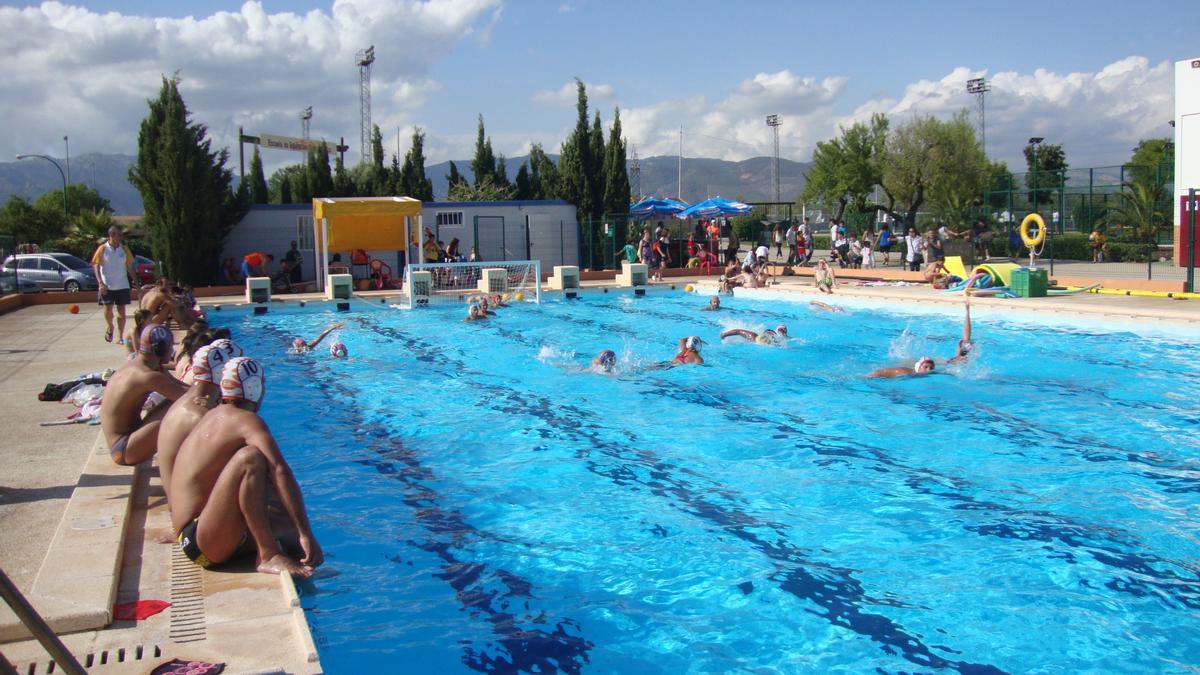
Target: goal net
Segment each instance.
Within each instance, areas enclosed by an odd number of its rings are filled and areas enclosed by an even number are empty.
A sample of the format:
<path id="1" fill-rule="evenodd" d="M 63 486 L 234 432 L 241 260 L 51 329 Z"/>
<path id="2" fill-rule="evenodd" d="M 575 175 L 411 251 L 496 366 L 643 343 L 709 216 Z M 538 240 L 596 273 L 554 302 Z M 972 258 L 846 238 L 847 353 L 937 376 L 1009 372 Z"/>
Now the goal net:
<path id="1" fill-rule="evenodd" d="M 540 302 L 541 281 L 540 261 L 528 261 L 479 262 L 471 263 L 428 263 L 408 265 L 405 272 L 406 302 L 407 307 L 466 302 L 480 294 L 509 296 L 510 302 L 520 294 L 520 300 Z"/>

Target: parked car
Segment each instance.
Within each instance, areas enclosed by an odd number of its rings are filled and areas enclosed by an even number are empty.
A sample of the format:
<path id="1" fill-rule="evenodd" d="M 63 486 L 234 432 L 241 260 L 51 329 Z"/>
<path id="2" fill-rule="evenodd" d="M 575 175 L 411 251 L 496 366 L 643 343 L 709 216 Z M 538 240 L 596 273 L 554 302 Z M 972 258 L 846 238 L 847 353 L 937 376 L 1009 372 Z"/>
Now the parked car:
<path id="1" fill-rule="evenodd" d="M 136 270 L 139 283 L 143 285 L 152 284 L 157 280 L 156 266 L 153 261 L 143 256 L 136 255 L 135 260 Z"/>
<path id="2" fill-rule="evenodd" d="M 93 290 L 99 288 L 91 264 L 69 253 L 37 253 L 35 254 L 19 254 L 8 257 L 3 264 L 7 271 L 15 270 L 18 282 L 31 280 L 44 290 L 63 290 L 68 291 Z"/>
<path id="3" fill-rule="evenodd" d="M 38 284 L 32 281 L 24 279 L 19 279 L 14 271 L 12 272 L 0 272 L 0 295 L 5 295 L 15 293 L 35 293 L 40 292 L 41 288 Z"/>

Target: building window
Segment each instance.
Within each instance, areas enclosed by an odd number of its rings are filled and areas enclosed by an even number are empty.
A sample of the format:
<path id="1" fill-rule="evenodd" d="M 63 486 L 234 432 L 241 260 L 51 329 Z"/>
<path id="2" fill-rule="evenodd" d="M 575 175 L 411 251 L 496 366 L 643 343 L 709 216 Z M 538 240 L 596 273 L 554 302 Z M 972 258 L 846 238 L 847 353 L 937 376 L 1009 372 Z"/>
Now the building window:
<path id="1" fill-rule="evenodd" d="M 461 227 L 463 224 L 463 211 L 442 211 L 436 213 L 436 227 Z"/>
<path id="2" fill-rule="evenodd" d="M 297 216 L 297 230 L 296 241 L 300 250 L 315 250 L 314 224 L 313 217 L 309 215 Z"/>

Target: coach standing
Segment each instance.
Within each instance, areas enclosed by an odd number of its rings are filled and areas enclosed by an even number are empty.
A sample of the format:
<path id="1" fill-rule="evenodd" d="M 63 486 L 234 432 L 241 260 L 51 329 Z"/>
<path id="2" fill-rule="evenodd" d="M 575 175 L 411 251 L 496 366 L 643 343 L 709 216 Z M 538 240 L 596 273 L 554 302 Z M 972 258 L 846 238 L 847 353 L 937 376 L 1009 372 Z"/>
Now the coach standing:
<path id="1" fill-rule="evenodd" d="M 125 336 L 126 308 L 130 301 L 131 293 L 130 278 L 136 278 L 133 253 L 122 242 L 122 232 L 117 226 L 109 227 L 107 240 L 96 249 L 91 261 L 98 284 L 99 303 L 104 306 L 106 326 L 105 341 L 111 342 L 114 334 L 113 317 L 113 306 L 116 305 L 118 314 L 117 335 Z"/>

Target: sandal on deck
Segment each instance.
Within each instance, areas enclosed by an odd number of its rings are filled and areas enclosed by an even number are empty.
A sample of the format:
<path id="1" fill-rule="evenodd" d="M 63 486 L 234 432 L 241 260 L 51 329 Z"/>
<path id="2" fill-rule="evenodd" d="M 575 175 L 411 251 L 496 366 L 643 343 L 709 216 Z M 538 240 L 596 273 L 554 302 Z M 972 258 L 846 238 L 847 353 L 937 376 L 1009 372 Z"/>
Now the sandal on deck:
<path id="1" fill-rule="evenodd" d="M 113 338 L 113 330 L 111 327 L 106 330 L 105 335 L 105 341 L 111 343 Z"/>

